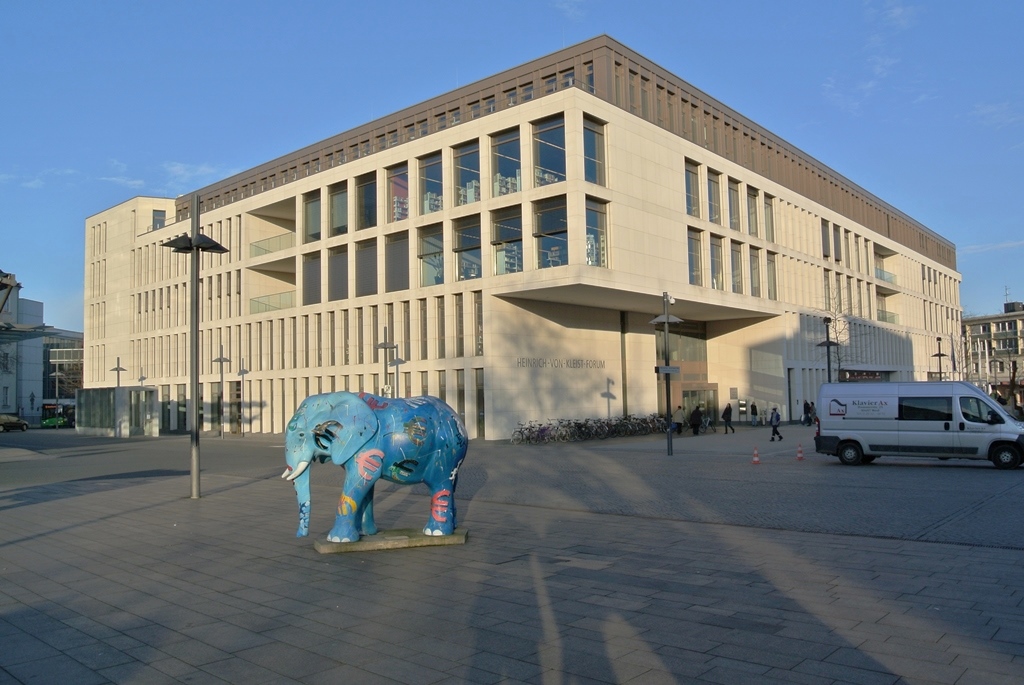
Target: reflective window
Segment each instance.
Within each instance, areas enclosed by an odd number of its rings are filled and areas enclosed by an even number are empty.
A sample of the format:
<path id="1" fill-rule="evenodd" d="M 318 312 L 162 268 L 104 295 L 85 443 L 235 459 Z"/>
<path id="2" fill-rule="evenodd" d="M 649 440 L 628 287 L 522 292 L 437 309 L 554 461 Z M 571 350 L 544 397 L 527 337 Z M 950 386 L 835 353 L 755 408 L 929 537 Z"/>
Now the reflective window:
<path id="1" fill-rule="evenodd" d="M 492 212 L 491 217 L 492 241 L 496 275 L 521 272 L 523 268 L 522 229 L 522 214 L 520 206 L 515 206 Z"/>
<path id="2" fill-rule="evenodd" d="M 454 157 L 456 194 L 455 205 L 460 206 L 479 201 L 481 197 L 479 143 L 473 140 L 473 142 L 454 148 Z"/>
<path id="3" fill-rule="evenodd" d="M 521 189 L 520 143 L 518 129 L 509 131 L 492 137 L 492 171 L 494 178 L 494 186 L 493 193 L 495 197 L 517 192 Z"/>
<path id="4" fill-rule="evenodd" d="M 736 242 L 732 242 L 731 247 L 731 264 L 732 286 L 732 292 L 742 294 L 743 292 L 743 278 L 742 255 L 742 245 Z"/>
<path id="5" fill-rule="evenodd" d="M 686 211 L 690 216 L 699 217 L 700 213 L 699 190 L 699 169 L 697 165 L 687 161 L 685 168 Z"/>
<path id="6" fill-rule="evenodd" d="M 330 235 L 334 236 L 348 233 L 348 203 L 347 186 L 345 182 L 332 186 L 329 190 L 330 212 Z"/>
<path id="7" fill-rule="evenodd" d="M 444 283 L 444 263 L 442 226 L 438 224 L 420 229 L 419 240 L 420 286 L 428 286 Z"/>
<path id="8" fill-rule="evenodd" d="M 534 126 L 534 149 L 535 183 L 538 187 L 566 180 L 565 130 L 563 117 L 559 116 L 539 123 Z"/>
<path id="9" fill-rule="evenodd" d="M 721 199 L 720 174 L 709 171 L 707 183 L 708 189 L 708 219 L 713 222 L 718 224 L 722 224 L 721 207 Z"/>
<path id="10" fill-rule="evenodd" d="M 481 236 L 480 215 L 475 215 L 454 221 L 453 235 L 457 280 L 468 280 L 478 278 L 482 275 L 481 270 Z"/>
<path id="11" fill-rule="evenodd" d="M 606 203 L 588 198 L 586 205 L 586 261 L 587 265 L 607 267 L 607 228 Z"/>
<path id="12" fill-rule="evenodd" d="M 443 187 L 441 154 L 437 153 L 420 159 L 420 192 L 422 203 L 421 215 L 443 210 Z"/>
<path id="13" fill-rule="evenodd" d="M 389 222 L 399 221 L 409 217 L 409 197 L 408 166 L 404 164 L 387 170 L 388 182 L 388 202 Z"/>
<path id="14" fill-rule="evenodd" d="M 584 119 L 583 141 L 584 145 L 584 177 L 587 182 L 594 183 L 602 186 L 606 184 L 605 173 L 604 126 L 589 119 Z"/>
<path id="15" fill-rule="evenodd" d="M 688 229 L 688 237 L 689 284 L 699 286 L 703 285 L 703 279 L 701 255 L 701 239 L 700 232 L 694 229 Z"/>
<path id="16" fill-rule="evenodd" d="M 321 239 L 321 203 L 319 190 L 303 195 L 303 242 L 307 243 Z"/>
<path id="17" fill-rule="evenodd" d="M 534 228 L 537 241 L 538 261 L 539 268 L 546 268 L 560 266 L 568 263 L 567 238 L 567 221 L 566 200 L 564 196 L 534 203 Z"/>
<path id="18" fill-rule="evenodd" d="M 712 236 L 710 243 L 710 264 L 711 288 L 720 290 L 724 289 L 724 269 L 723 238 L 716 236 Z"/>
<path id="19" fill-rule="evenodd" d="M 358 179 L 356 183 L 357 203 L 357 230 L 373 227 L 377 225 L 376 184 L 376 178 L 374 174 L 369 174 Z"/>

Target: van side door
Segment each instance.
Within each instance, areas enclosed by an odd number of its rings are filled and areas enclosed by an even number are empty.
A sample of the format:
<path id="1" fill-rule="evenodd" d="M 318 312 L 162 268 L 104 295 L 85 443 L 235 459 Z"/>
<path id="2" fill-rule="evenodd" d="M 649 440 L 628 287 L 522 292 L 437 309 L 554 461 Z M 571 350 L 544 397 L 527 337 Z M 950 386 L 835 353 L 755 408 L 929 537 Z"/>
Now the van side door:
<path id="1" fill-rule="evenodd" d="M 969 396 L 958 397 L 958 407 L 961 415 L 956 426 L 960 445 L 959 452 L 961 456 L 973 458 L 987 458 L 989 445 L 996 427 L 989 423 L 989 413 L 993 409 L 980 398 Z"/>
<path id="2" fill-rule="evenodd" d="M 913 397 L 899 397 L 899 456 L 944 457 L 955 457 L 959 441 L 953 423 L 953 397 L 947 396 Z"/>

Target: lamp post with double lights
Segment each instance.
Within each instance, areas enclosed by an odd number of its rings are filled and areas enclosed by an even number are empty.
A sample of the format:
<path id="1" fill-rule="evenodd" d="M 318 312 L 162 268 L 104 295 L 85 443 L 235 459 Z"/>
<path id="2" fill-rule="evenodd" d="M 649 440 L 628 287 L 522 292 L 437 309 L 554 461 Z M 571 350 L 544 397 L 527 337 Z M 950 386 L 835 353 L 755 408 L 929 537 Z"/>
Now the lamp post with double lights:
<path id="1" fill-rule="evenodd" d="M 121 372 L 127 372 L 127 369 L 122 367 L 120 363 L 120 357 L 117 357 L 116 366 L 109 371 L 116 372 L 116 387 L 120 387 L 120 376 Z"/>
<path id="2" fill-rule="evenodd" d="M 244 376 L 250 372 L 244 367 L 244 356 L 241 360 L 240 368 L 237 374 L 239 378 L 240 389 L 239 398 L 239 418 L 240 436 L 244 436 Z"/>
<path id="3" fill-rule="evenodd" d="M 220 409 L 219 414 L 220 438 L 223 439 L 224 435 L 225 397 L 224 374 L 224 364 L 232 361 L 225 357 L 223 351 L 223 345 L 220 345 L 220 356 L 211 361 L 219 364 L 220 374 Z"/>
<path id="4" fill-rule="evenodd" d="M 161 244 L 177 253 L 190 254 L 190 276 L 189 299 L 190 306 L 189 329 L 190 346 L 189 354 L 191 441 L 191 499 L 200 499 L 200 465 L 199 416 L 199 299 L 198 294 L 200 259 L 200 252 L 223 254 L 229 250 L 213 239 L 200 233 L 200 201 L 197 193 L 191 197 L 190 208 L 191 228 L 190 235 L 183 234 Z"/>
<path id="5" fill-rule="evenodd" d="M 389 362 L 388 365 L 394 367 L 395 382 L 392 397 L 394 398 L 398 398 L 402 397 L 399 379 L 400 366 L 406 363 L 406 361 L 400 357 L 396 357 Z"/>
<path id="6" fill-rule="evenodd" d="M 930 356 L 938 359 L 938 380 L 941 381 L 943 380 L 942 364 L 942 357 L 948 356 L 942 352 L 942 340 L 941 336 L 936 338 L 937 346 L 937 353 Z"/>
<path id="7" fill-rule="evenodd" d="M 679 368 L 670 366 L 669 329 L 669 323 L 681 323 L 683 320 L 669 314 L 669 305 L 675 303 L 675 299 L 667 292 L 663 292 L 663 314 L 649 322 L 656 327 L 660 323 L 664 323 L 664 367 L 656 367 L 656 372 L 664 374 L 665 392 L 667 455 L 673 456 L 671 394 L 671 373 L 679 373 Z"/>
<path id="8" fill-rule="evenodd" d="M 827 379 L 828 384 L 832 382 L 831 363 L 831 348 L 840 344 L 830 339 L 830 327 L 832 323 L 832 319 L 829 317 L 825 317 L 823 321 L 825 328 L 825 333 L 826 341 L 817 344 L 820 347 L 825 347 L 826 351 Z"/>
<path id="9" fill-rule="evenodd" d="M 388 388 L 388 369 L 390 358 L 390 350 L 398 350 L 398 344 L 388 341 L 388 327 L 385 326 L 383 330 L 384 332 L 383 341 L 377 344 L 375 348 L 383 352 L 382 361 L 383 375 L 382 379 L 381 396 L 388 396 L 387 388 Z M 392 390 L 392 397 L 394 396 Z"/>

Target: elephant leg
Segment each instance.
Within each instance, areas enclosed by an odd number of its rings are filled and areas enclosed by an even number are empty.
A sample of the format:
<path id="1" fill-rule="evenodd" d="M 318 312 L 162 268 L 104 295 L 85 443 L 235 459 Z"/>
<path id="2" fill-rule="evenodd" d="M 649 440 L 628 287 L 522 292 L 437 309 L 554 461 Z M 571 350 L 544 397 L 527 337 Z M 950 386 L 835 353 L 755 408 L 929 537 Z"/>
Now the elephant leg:
<path id="1" fill-rule="evenodd" d="M 361 524 L 358 528 L 359 532 L 364 535 L 376 535 L 378 530 L 375 524 L 373 512 L 373 506 L 374 488 L 372 485 L 364 498 L 356 518 Z"/>
<path id="2" fill-rule="evenodd" d="M 432 493 L 430 513 L 427 524 L 423 530 L 424 534 L 433 536 L 452 535 L 456 527 L 456 507 L 454 495 L 457 481 L 458 470 L 462 462 L 461 457 L 449 473 L 439 483 L 427 483 L 431 488 Z"/>
<path id="3" fill-rule="evenodd" d="M 358 540 L 361 533 L 370 534 L 376 533 L 376 527 L 373 521 L 372 506 L 372 496 L 374 485 L 381 475 L 383 463 L 383 453 L 374 447 L 355 456 L 346 466 L 346 476 L 343 492 L 339 502 L 335 524 L 328 536 L 330 542 L 349 542 Z"/>

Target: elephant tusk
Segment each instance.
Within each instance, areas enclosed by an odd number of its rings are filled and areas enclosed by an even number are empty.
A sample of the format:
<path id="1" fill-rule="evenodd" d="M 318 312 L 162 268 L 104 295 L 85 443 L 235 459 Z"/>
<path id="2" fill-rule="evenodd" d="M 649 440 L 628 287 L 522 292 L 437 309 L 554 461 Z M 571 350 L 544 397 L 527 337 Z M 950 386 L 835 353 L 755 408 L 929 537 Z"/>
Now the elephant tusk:
<path id="1" fill-rule="evenodd" d="M 289 481 L 293 481 L 299 477 L 309 466 L 310 462 L 306 461 L 301 463 L 294 471 L 289 467 L 285 470 L 281 477 Z"/>

